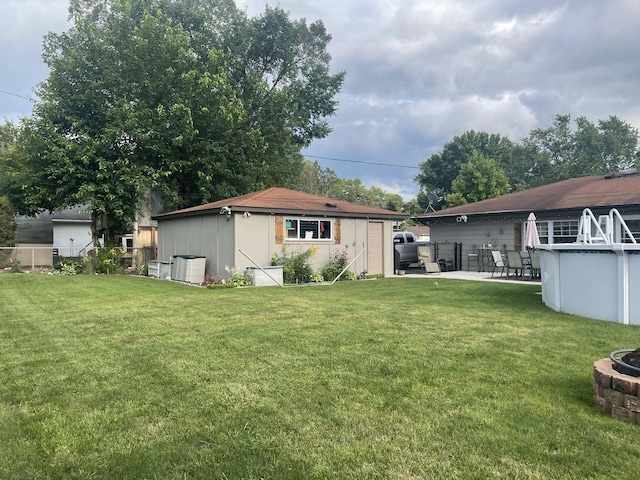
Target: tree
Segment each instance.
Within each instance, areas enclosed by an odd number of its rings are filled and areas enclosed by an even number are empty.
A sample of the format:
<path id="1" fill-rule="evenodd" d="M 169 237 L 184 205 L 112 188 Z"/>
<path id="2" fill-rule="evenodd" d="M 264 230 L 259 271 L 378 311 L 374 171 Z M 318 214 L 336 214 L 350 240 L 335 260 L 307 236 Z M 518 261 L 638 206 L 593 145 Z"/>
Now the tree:
<path id="1" fill-rule="evenodd" d="M 4 123 L 0 124 L 0 196 L 9 194 L 11 182 L 11 173 L 12 169 L 11 160 L 12 154 L 16 147 L 16 143 L 18 136 L 18 127 L 7 119 Z"/>
<path id="2" fill-rule="evenodd" d="M 474 151 L 467 163 L 461 168 L 460 172 L 452 183 L 452 193 L 446 197 L 448 206 L 455 206 L 474 202 L 503 195 L 509 192 L 509 182 L 506 175 L 496 160 L 487 157 L 476 151 Z"/>
<path id="3" fill-rule="evenodd" d="M 9 247 L 15 245 L 15 230 L 16 226 L 14 220 L 14 209 L 6 196 L 0 196 L 0 247 Z"/>
<path id="4" fill-rule="evenodd" d="M 137 204 L 152 189 L 158 189 L 174 207 L 184 207 L 240 194 L 273 185 L 290 186 L 302 168 L 301 147 L 329 133 L 325 118 L 335 112 L 336 104 L 333 98 L 342 85 L 343 74 L 330 75 L 326 46 L 330 39 L 320 21 L 308 26 L 304 20 L 291 21 L 283 10 L 267 8 L 264 14 L 251 20 L 229 0 L 73 0 L 69 9 L 75 25 L 64 34 L 50 34 L 45 38 L 43 58 L 52 71 L 37 93 L 42 100 L 34 108 L 34 117 L 24 122 L 18 157 L 28 160 L 21 188 L 30 193 L 23 199 L 21 209 L 27 214 L 42 208 L 54 210 L 82 202 L 90 205 L 94 228 L 98 218 L 106 216 L 112 233 L 134 219 Z"/>
<path id="5" fill-rule="evenodd" d="M 614 116 L 598 121 L 597 125 L 583 116 L 577 117 L 575 130 L 571 129 L 571 115 L 556 115 L 553 125 L 546 129 L 534 129 L 524 142 L 538 154 L 538 159 L 543 159 L 540 163 L 546 165 L 538 174 L 539 181 L 543 184 L 580 176 L 610 173 L 637 167 L 639 162 L 636 156 L 638 141 L 638 131 L 629 124 Z"/>
<path id="6" fill-rule="evenodd" d="M 338 191 L 337 186 L 341 180 L 333 170 L 328 168 L 324 168 L 316 161 L 305 160 L 301 174 L 294 185 L 294 188 L 300 191 L 317 195 L 334 198 Z"/>
<path id="7" fill-rule="evenodd" d="M 513 144 L 509 139 L 498 134 L 491 134 L 484 132 L 476 132 L 472 130 L 455 137 L 452 141 L 445 144 L 442 152 L 432 155 L 427 161 L 420 163 L 420 173 L 416 176 L 415 180 L 423 191 L 445 195 L 452 192 L 452 182 L 458 175 L 461 169 L 470 159 L 474 151 L 494 159 L 501 164 L 508 162 L 513 149 Z"/>

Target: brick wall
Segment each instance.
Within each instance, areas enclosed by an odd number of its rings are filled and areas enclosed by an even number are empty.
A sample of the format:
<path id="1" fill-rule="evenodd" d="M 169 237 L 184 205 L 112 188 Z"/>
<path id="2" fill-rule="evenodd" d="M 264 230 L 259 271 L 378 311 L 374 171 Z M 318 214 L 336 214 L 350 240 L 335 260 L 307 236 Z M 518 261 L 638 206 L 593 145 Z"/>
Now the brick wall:
<path id="1" fill-rule="evenodd" d="M 596 404 L 604 413 L 620 420 L 635 424 L 640 426 L 640 378 L 622 374 L 613 369 L 613 362 L 608 358 L 594 362 L 594 399 Z"/>

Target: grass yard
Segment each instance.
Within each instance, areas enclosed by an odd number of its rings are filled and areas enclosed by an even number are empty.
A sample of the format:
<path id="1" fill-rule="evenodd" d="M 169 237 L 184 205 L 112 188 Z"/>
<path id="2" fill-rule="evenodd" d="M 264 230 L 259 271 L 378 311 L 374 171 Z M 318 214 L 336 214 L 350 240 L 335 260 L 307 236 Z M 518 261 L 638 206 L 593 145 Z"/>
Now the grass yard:
<path id="1" fill-rule="evenodd" d="M 542 305 L 539 286 L 475 282 L 413 278 L 338 283 L 332 286 L 209 290 L 145 278 L 110 276 L 55 276 L 25 274 L 0 276 L 0 479 L 587 479 L 636 478 L 640 469 L 640 428 L 609 418 L 597 410 L 593 403 L 592 363 L 614 349 L 640 347 L 640 329 L 555 313 Z"/>

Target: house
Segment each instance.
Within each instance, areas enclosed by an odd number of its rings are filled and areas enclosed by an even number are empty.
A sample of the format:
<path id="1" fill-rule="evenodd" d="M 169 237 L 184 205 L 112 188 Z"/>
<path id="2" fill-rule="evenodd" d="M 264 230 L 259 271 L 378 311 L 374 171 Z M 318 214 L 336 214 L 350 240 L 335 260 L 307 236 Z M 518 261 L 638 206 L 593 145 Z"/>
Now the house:
<path id="1" fill-rule="evenodd" d="M 93 248 L 91 232 L 91 219 L 87 204 L 74 207 L 69 207 L 57 212 L 51 212 L 45 211 L 33 216 L 15 216 L 16 227 L 15 237 L 16 243 L 15 256 L 23 265 L 44 266 L 52 266 L 58 259 L 67 258 L 78 258 L 87 256 Z M 156 255 L 156 222 L 152 220 L 149 213 L 142 208 L 134 223 L 132 232 L 124 235 L 119 235 L 116 239 L 117 245 L 127 250 L 124 257 L 132 262 L 133 266 L 140 267 Z"/>
<path id="2" fill-rule="evenodd" d="M 225 267 L 233 267 L 243 270 L 247 267 L 269 266 L 274 255 L 282 255 L 283 249 L 291 254 L 304 252 L 313 246 L 318 251 L 311 259 L 315 268 L 319 269 L 329 262 L 331 255 L 346 251 L 350 260 L 356 260 L 350 269 L 355 272 L 367 271 L 386 275 L 393 275 L 393 256 L 394 248 L 392 238 L 393 221 L 407 219 L 406 214 L 347 202 L 276 187 L 254 193 L 154 216 L 158 223 L 158 260 L 170 262 L 177 255 L 191 255 L 206 257 L 206 274 L 226 278 L 229 274 Z"/>
<path id="3" fill-rule="evenodd" d="M 422 241 L 429 242 L 430 240 L 430 227 L 423 225 L 412 225 L 406 227 L 405 230 L 414 234 L 418 241 Z"/>
<path id="4" fill-rule="evenodd" d="M 15 239 L 17 247 L 15 253 L 16 257 L 23 265 L 40 266 L 52 266 L 58 257 L 80 257 L 87 246 L 91 244 L 91 226 L 90 216 L 86 211 L 86 206 L 68 207 L 60 212 L 43 212 L 33 216 L 17 216 L 15 220 L 16 226 Z"/>
<path id="5" fill-rule="evenodd" d="M 590 208 L 595 215 L 606 214 L 614 207 L 620 212 L 636 239 L 640 239 L 640 174 L 636 172 L 579 177 L 494 198 L 423 214 L 415 217 L 416 221 L 430 226 L 431 241 L 439 257 L 448 256 L 455 258 L 459 269 L 474 269 L 476 258 L 471 253 L 475 247 L 505 250 L 523 250 L 525 245 L 525 227 L 528 215 L 532 212 L 536 215 L 538 232 L 542 244 L 574 243 L 578 233 L 579 219 L 584 208 Z"/>

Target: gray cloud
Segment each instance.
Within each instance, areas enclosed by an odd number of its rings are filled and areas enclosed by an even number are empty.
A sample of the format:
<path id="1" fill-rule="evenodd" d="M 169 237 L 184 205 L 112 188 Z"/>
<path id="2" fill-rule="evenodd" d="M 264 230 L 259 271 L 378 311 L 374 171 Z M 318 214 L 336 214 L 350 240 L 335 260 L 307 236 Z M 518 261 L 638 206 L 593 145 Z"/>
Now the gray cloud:
<path id="1" fill-rule="evenodd" d="M 640 127 L 640 66 L 636 51 L 640 38 L 640 2 L 621 0 L 581 0 L 524 2 L 517 0 L 395 0 L 324 0 L 266 0 L 291 12 L 292 18 L 304 17 L 310 22 L 321 18 L 333 38 L 330 48 L 334 69 L 347 71 L 338 114 L 329 121 L 335 131 L 327 138 L 316 142 L 305 152 L 309 155 L 414 167 L 441 149 L 445 142 L 469 129 L 499 133 L 517 141 L 534 128 L 549 126 L 556 114 L 584 115 L 595 121 L 613 115 Z M 47 74 L 40 59 L 41 36 L 48 30 L 65 30 L 67 0 L 29 0 L 12 2 L 0 21 L 2 80 L 0 89 L 26 95 Z M 340 176 L 361 178 L 366 184 L 380 186 L 409 197 L 418 191 L 413 179 L 418 170 L 320 159 L 319 163 L 336 171 Z M 0 116 L 13 117 L 30 113 L 30 103 L 1 95 Z M 253 16 L 264 10 L 265 0 L 235 0 Z"/>

